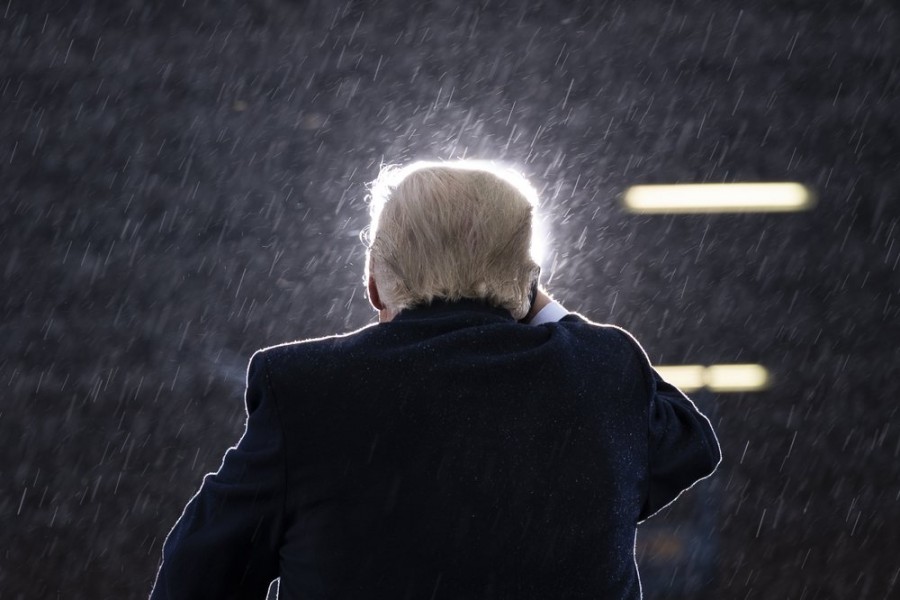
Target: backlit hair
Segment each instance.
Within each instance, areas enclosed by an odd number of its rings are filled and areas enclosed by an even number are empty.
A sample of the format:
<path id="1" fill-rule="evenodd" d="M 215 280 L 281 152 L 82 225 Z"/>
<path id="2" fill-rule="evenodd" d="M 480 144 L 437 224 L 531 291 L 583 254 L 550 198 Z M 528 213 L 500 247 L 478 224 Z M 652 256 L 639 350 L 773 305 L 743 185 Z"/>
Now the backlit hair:
<path id="1" fill-rule="evenodd" d="M 518 320 L 528 314 L 530 288 L 540 269 L 531 255 L 532 213 L 538 199 L 535 190 L 520 174 L 493 164 L 477 161 L 419 162 L 403 167 L 385 167 L 371 186 L 369 249 L 367 256 L 367 273 L 374 276 L 382 302 L 394 314 L 415 305 L 431 303 L 435 298 L 454 301 L 464 298 L 478 299 L 507 310 Z"/>

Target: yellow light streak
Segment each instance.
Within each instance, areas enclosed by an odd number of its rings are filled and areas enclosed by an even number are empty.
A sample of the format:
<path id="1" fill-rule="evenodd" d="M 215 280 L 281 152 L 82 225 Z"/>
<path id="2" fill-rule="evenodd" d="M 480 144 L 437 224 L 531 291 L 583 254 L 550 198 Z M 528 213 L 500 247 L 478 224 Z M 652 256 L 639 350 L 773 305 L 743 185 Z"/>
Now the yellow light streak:
<path id="1" fill-rule="evenodd" d="M 660 185 L 636 185 L 627 189 L 623 197 L 623 207 L 630 212 L 643 214 L 660 213 L 725 213 L 748 212 L 790 212 L 806 210 L 812 207 L 815 202 L 814 194 L 807 186 L 792 182 L 767 182 L 760 183 L 684 184 Z"/>
<path id="2" fill-rule="evenodd" d="M 655 368 L 665 381 L 674 385 L 684 392 L 691 392 L 699 390 L 705 386 L 705 381 L 704 376 L 706 368 L 701 365 L 682 365 L 680 366 L 656 366 Z"/>
<path id="3" fill-rule="evenodd" d="M 726 393 L 763 391 L 771 385 L 771 378 L 768 371 L 764 366 L 757 364 L 723 364 L 710 366 L 696 365 L 660 365 L 654 367 L 663 379 L 687 393 L 694 392 L 706 388 L 713 392 Z"/>
<path id="4" fill-rule="evenodd" d="M 768 387 L 770 379 L 768 372 L 763 366 L 756 364 L 731 364 L 729 365 L 714 365 L 707 368 L 705 372 L 706 387 L 715 392 L 732 392 L 761 391 Z"/>

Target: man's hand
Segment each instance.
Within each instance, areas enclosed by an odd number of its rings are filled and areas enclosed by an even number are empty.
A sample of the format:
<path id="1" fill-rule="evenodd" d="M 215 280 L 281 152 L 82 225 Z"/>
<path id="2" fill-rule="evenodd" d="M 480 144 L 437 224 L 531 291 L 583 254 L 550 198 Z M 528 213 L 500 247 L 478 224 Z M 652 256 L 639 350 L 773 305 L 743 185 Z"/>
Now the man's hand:
<path id="1" fill-rule="evenodd" d="M 521 321 L 523 323 L 530 323 L 533 318 L 546 306 L 553 300 L 542 287 L 538 287 L 537 293 L 534 304 L 529 312 Z"/>

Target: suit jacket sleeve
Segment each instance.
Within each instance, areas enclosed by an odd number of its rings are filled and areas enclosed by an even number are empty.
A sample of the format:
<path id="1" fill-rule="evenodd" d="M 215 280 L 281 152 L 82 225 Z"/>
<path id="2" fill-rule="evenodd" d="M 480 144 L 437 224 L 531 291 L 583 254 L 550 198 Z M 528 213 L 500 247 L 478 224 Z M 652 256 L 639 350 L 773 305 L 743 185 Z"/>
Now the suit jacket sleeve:
<path id="1" fill-rule="evenodd" d="M 275 399 L 269 384 L 265 353 L 256 353 L 251 360 L 247 375 L 246 403 L 248 416 L 245 432 L 238 444 L 227 451 L 218 471 L 205 476 L 200 489 L 189 502 L 163 545 L 163 558 L 151 596 L 151 600 L 182 598 L 264 598 L 269 585 L 278 575 L 278 551 L 281 533 L 285 479 L 283 436 Z"/>
<path id="2" fill-rule="evenodd" d="M 721 460 L 721 451 L 715 434 L 709 421 L 679 389 L 665 381 L 651 366 L 646 354 L 640 346 L 630 335 L 626 335 L 638 354 L 649 396 L 648 429 L 648 485 L 639 520 L 643 520 L 651 516 L 673 501 L 684 491 L 713 472 Z"/>

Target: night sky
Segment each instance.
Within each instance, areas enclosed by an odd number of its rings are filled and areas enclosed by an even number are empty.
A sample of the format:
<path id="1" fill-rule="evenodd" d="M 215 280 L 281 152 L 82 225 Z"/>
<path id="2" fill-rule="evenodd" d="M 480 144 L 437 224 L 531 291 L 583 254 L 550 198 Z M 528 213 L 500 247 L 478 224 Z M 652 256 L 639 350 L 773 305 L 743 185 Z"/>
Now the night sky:
<path id="1" fill-rule="evenodd" d="M 646 598 L 900 598 L 900 274 L 900 5 L 888 1 L 409 2 L 306 2 L 286 0 L 43 1 L 7 0 L 0 7 L 0 473 L 0 598 L 122 598 L 148 595 L 164 539 L 186 502 L 244 429 L 243 376 L 253 350 L 280 342 L 353 330 L 374 320 L 362 286 L 367 187 L 383 163 L 466 157 L 497 160 L 521 170 L 537 187 L 550 242 L 542 281 L 569 309 L 631 330 L 658 364 L 759 362 L 772 371 L 773 386 L 763 393 L 696 395 L 719 432 L 725 460 L 714 477 L 696 486 L 679 505 L 638 529 L 638 550 Z M 620 207 L 621 192 L 634 183 L 798 181 L 814 189 L 819 201 L 812 211 L 794 214 L 630 215 Z"/>

